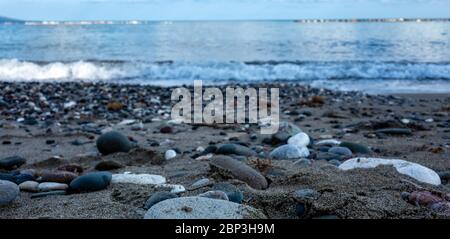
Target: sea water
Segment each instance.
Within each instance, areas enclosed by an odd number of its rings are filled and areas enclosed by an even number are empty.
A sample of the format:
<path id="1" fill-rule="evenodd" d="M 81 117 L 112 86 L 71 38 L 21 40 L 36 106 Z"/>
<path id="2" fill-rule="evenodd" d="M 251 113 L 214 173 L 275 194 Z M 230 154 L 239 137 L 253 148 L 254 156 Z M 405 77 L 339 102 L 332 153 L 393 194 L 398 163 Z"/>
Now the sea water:
<path id="1" fill-rule="evenodd" d="M 300 23 L 292 21 L 229 21 L 187 22 L 155 22 L 133 25 L 54 25 L 48 26 L 0 25 L 0 81 L 36 81 L 47 82 L 84 81 L 138 84 L 171 85 L 192 84 L 194 80 L 203 80 L 205 84 L 224 84 L 230 82 L 246 83 L 287 81 L 304 83 L 312 86 L 343 90 L 360 90 L 373 93 L 450 93 L 450 22 L 415 22 L 309 23 Z"/>

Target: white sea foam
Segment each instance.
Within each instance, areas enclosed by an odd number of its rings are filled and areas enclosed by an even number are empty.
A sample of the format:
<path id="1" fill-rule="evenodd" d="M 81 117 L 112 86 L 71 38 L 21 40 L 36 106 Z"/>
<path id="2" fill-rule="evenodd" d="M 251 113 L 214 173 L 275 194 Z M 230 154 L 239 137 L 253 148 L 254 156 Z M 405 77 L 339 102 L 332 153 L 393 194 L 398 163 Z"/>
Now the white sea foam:
<path id="1" fill-rule="evenodd" d="M 300 81 L 318 87 L 324 87 L 345 90 L 360 90 L 376 92 L 388 91 L 393 92 L 450 92 L 450 63 L 416 63 L 394 62 L 252 62 L 248 63 L 240 62 L 206 62 L 202 63 L 172 62 L 155 63 L 151 62 L 123 62 L 91 61 L 38 63 L 6 59 L 0 61 L 0 81 L 43 81 L 47 82 L 56 81 L 102 81 L 120 83 L 170 85 L 190 84 L 195 80 L 203 80 L 207 84 L 215 84 L 236 81 L 242 83 L 260 81 Z"/>

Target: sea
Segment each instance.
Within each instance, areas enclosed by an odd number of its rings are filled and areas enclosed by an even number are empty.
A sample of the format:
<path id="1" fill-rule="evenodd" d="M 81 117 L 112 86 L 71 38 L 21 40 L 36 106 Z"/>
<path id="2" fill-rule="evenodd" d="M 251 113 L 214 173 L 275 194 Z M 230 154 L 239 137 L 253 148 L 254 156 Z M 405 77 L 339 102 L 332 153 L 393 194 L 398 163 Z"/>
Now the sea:
<path id="1" fill-rule="evenodd" d="M 450 22 L 364 22 L 354 23 L 344 22 L 304 23 L 291 21 L 162 21 L 142 24 L 80 24 L 28 25 L 22 24 L 0 25 L 0 81 L 51 82 L 78 81 L 170 86 L 192 84 L 194 80 L 202 80 L 209 85 L 230 83 L 293 82 L 324 88 L 348 91 L 361 91 L 378 94 L 403 93 L 450 93 Z"/>

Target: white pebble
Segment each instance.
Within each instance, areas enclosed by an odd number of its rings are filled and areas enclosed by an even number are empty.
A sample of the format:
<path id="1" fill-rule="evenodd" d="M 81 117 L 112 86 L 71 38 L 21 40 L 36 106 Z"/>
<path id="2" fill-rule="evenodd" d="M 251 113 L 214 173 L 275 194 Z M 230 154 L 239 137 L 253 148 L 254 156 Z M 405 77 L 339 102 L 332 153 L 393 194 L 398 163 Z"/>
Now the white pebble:
<path id="1" fill-rule="evenodd" d="M 167 150 L 165 153 L 165 159 L 168 160 L 175 158 L 177 155 L 177 153 L 173 150 Z"/>

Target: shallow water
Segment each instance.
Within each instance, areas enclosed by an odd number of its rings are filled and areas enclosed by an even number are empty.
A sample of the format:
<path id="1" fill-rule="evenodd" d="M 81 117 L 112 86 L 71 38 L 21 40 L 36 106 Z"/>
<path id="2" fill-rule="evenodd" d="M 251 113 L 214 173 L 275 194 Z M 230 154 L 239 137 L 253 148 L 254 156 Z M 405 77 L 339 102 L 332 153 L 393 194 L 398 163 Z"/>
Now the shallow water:
<path id="1" fill-rule="evenodd" d="M 14 25 L 0 25 L 0 80 L 9 81 L 101 81 L 165 85 L 189 84 L 195 79 L 200 79 L 212 84 L 234 81 L 245 82 L 285 80 L 305 82 L 314 86 L 345 90 L 360 90 L 377 93 L 450 93 L 450 22 L 396 23 L 336 23 L 304 24 L 291 21 L 263 21 L 237 22 L 156 22 L 138 25 L 36 26 Z"/>

